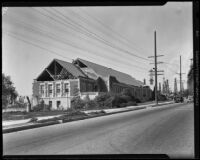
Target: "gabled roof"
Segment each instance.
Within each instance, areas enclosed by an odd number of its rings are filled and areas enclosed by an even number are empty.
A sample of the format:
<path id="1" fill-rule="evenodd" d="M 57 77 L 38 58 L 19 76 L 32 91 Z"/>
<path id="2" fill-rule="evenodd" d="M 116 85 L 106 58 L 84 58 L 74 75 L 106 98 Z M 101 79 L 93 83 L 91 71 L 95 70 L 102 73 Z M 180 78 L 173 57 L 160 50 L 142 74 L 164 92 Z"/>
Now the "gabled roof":
<path id="1" fill-rule="evenodd" d="M 89 68 L 91 68 L 98 74 L 104 77 L 112 76 L 116 77 L 116 78 L 119 82 L 135 86 L 139 86 L 143 85 L 143 83 L 137 80 L 129 75 L 118 71 L 110 68 L 108 68 L 104 66 L 90 62 L 79 58 L 77 60 L 81 61 L 84 64 Z"/>
<path id="2" fill-rule="evenodd" d="M 53 59 L 58 63 L 69 72 L 74 76 L 76 77 L 83 76 L 81 77 L 86 77 L 86 75 L 78 68 L 73 64 L 68 62 L 56 59 Z"/>

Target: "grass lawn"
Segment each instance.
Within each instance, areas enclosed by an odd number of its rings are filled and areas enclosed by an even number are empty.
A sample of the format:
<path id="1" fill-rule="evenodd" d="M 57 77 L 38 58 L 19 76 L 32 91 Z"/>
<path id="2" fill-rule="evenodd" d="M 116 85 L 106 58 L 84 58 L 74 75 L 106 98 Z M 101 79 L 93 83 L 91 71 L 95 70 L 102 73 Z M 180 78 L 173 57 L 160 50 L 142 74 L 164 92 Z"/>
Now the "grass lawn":
<path id="1" fill-rule="evenodd" d="M 51 121 L 61 120 L 65 121 L 69 121 L 77 119 L 82 118 L 88 117 L 88 115 L 83 112 L 77 111 L 73 111 L 75 112 L 67 112 L 69 113 L 65 112 L 66 113 L 61 116 L 47 119 L 41 120 L 39 120 L 35 123 L 43 123 Z"/>
<path id="2" fill-rule="evenodd" d="M 6 112 L 2 113 L 2 119 L 3 121 L 10 120 L 20 120 L 32 118 L 37 117 L 50 116 L 63 115 L 68 117 L 72 117 L 72 116 L 76 117 L 78 113 L 67 111 L 60 111 L 54 110 L 56 111 L 50 111 L 34 112 L 28 112 L 30 113 L 24 112 Z M 105 106 L 101 108 L 96 107 L 94 108 L 83 109 L 86 110 L 94 110 L 92 109 L 96 110 L 109 109 L 109 107 L 105 107 Z M 138 103 L 138 106 L 142 105 L 153 104 L 154 102 L 155 101 L 151 101 L 143 103 Z M 79 116 L 84 116 L 82 115 L 78 115 Z M 114 107 L 112 108 L 117 108 L 115 107 Z M 161 102 L 160 100 L 159 102 Z M 167 102 L 166 100 L 165 102 Z"/>
<path id="3" fill-rule="evenodd" d="M 50 116 L 65 114 L 68 112 L 65 111 L 47 111 L 43 112 L 28 112 L 30 113 L 24 112 L 11 112 L 7 113 L 9 112 L 2 113 L 2 119 L 3 121 L 8 120 L 18 120 L 27 119 L 35 117 Z"/>

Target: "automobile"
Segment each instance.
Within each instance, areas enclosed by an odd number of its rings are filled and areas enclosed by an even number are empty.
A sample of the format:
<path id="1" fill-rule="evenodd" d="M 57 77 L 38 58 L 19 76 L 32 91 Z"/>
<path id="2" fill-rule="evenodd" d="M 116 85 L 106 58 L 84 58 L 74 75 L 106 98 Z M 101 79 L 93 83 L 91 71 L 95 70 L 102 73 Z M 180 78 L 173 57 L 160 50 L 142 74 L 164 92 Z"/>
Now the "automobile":
<path id="1" fill-rule="evenodd" d="M 175 97 L 174 98 L 174 102 L 177 103 L 183 103 L 184 100 L 183 97 L 177 96 Z"/>
<path id="2" fill-rule="evenodd" d="M 188 96 L 186 99 L 186 103 L 190 103 L 194 101 L 193 98 L 193 96 Z"/>

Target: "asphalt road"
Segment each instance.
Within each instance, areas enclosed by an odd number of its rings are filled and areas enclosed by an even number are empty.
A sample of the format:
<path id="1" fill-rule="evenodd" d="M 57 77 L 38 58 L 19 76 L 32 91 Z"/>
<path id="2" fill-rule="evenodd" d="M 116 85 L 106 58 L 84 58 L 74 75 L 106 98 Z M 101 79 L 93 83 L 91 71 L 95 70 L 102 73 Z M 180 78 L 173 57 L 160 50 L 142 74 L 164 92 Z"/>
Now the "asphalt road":
<path id="1" fill-rule="evenodd" d="M 173 158 L 188 157 L 186 158 L 194 157 L 194 115 L 193 104 L 172 104 L 157 107 L 153 107 L 141 110 L 126 112 L 89 119 L 39 128 L 22 131 L 11 133 L 3 134 L 3 155 L 39 155 L 43 154 L 47 155 L 64 154 L 167 154 Z"/>

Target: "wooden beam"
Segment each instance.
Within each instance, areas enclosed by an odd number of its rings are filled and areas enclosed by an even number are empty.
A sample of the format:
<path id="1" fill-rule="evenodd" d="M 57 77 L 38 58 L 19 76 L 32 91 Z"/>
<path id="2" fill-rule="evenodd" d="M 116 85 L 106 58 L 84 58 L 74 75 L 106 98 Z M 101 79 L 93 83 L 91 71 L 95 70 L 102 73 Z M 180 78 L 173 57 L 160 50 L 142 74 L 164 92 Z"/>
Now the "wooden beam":
<path id="1" fill-rule="evenodd" d="M 56 80 L 53 75 L 49 72 L 47 68 L 45 68 L 45 69 L 53 79 L 55 81 Z"/>

